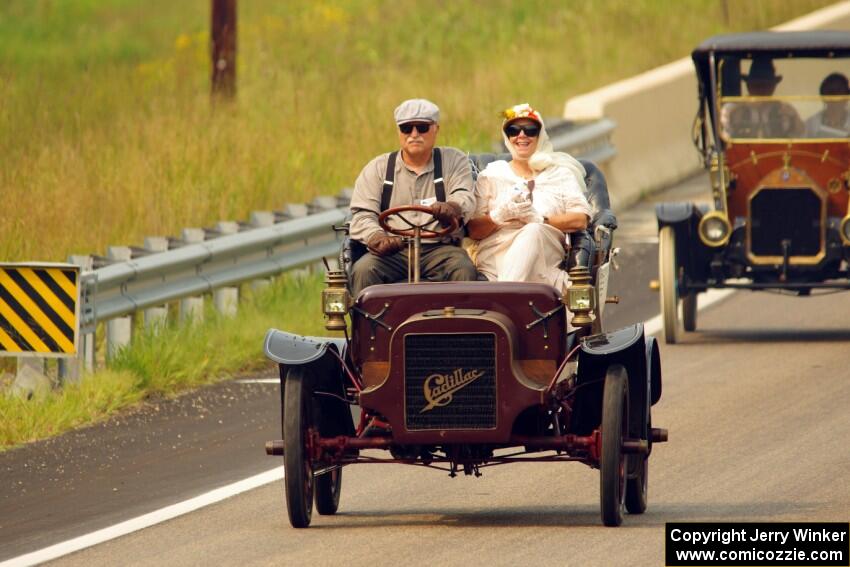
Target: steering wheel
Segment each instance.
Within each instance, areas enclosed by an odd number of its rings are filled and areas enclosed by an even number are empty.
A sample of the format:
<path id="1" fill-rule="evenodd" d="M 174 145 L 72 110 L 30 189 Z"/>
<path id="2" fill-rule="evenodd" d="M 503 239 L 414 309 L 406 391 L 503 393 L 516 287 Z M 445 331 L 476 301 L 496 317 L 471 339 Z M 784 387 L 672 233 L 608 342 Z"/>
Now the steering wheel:
<path id="1" fill-rule="evenodd" d="M 439 238 L 452 233 L 458 229 L 458 224 L 457 219 L 453 219 L 450 225 L 438 231 L 430 230 L 423 228 L 435 220 L 430 207 L 419 205 L 407 205 L 390 208 L 379 214 L 378 221 L 382 229 L 391 234 L 408 237 L 415 237 L 418 228 L 418 235 L 423 238 Z M 420 212 L 429 214 L 432 219 L 422 224 L 417 224 L 411 221 L 402 214 L 408 212 Z M 389 218 L 396 216 L 409 226 L 409 229 L 399 229 L 390 226 L 387 221 Z"/>

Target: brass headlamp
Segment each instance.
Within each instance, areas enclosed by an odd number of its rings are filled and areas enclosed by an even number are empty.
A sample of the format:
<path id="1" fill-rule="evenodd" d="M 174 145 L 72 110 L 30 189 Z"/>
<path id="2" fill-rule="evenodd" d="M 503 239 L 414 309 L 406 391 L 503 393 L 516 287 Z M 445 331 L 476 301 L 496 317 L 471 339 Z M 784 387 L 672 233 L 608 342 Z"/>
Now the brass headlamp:
<path id="1" fill-rule="evenodd" d="M 732 230 L 731 225 L 725 213 L 721 211 L 712 211 L 703 216 L 700 221 L 698 227 L 698 234 L 700 239 L 706 246 L 713 247 L 720 247 L 727 244 L 731 236 Z"/>
<path id="2" fill-rule="evenodd" d="M 589 314 L 595 309 L 595 297 L 594 288 L 590 283 L 591 279 L 589 269 L 583 266 L 576 266 L 569 270 L 569 277 L 571 281 L 571 285 L 567 291 L 567 305 L 569 310 L 574 314 L 571 324 L 575 327 L 584 327 L 591 326 L 593 321 Z"/>
<path id="3" fill-rule="evenodd" d="M 850 214 L 847 215 L 849 216 L 845 216 L 840 223 L 839 228 L 840 235 L 844 245 L 846 246 L 850 246 Z"/>
<path id="4" fill-rule="evenodd" d="M 325 326 L 327 330 L 346 330 L 346 325 L 345 316 L 348 311 L 350 303 L 350 296 L 347 287 L 347 277 L 344 271 L 336 270 L 326 272 L 325 282 L 327 287 L 322 291 L 322 305 L 323 311 L 327 319 Z"/>

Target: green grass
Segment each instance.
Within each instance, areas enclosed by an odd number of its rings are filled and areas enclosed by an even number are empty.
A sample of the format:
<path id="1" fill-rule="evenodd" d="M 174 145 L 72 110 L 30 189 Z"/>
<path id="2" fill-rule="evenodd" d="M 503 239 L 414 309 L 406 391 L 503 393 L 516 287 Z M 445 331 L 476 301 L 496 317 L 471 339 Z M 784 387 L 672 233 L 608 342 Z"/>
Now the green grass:
<path id="1" fill-rule="evenodd" d="M 440 143 L 473 151 L 489 149 L 497 134 L 499 110 L 518 102 L 531 102 L 547 116 L 559 116 L 567 98 L 684 56 L 705 37 L 718 33 L 769 27 L 830 3 L 826 0 L 729 0 L 728 23 L 718 0 L 430 0 L 241 0 L 239 8 L 238 100 L 232 105 L 213 105 L 209 98 L 209 0 L 4 0 L 0 4 L 0 191 L 6 211 L 0 217 L 0 261 L 63 261 L 72 253 L 103 253 L 108 245 L 140 243 L 146 235 L 177 235 L 183 227 L 247 218 L 251 210 L 275 209 L 350 186 L 365 161 L 397 144 L 391 110 L 404 98 L 427 97 L 440 104 L 443 115 Z M 317 279 L 286 278 L 271 291 L 242 306 L 240 318 L 227 322 L 210 315 L 202 326 L 170 326 L 159 338 L 141 334 L 108 371 L 99 372 L 81 383 L 30 401 L 0 395 L 0 448 L 45 437 L 100 419 L 152 396 L 169 396 L 186 389 L 266 365 L 260 353 L 261 337 L 269 326 L 322 335 Z"/>
<path id="2" fill-rule="evenodd" d="M 315 275 L 305 277 L 285 276 L 265 291 L 242 301 L 239 318 L 224 318 L 209 308 L 201 324 L 174 324 L 156 333 L 138 333 L 131 348 L 124 350 L 107 369 L 88 375 L 79 383 L 39 395 L 29 400 L 10 394 L 0 394 L 0 451 L 22 443 L 48 437 L 76 427 L 101 420 L 113 413 L 153 397 L 172 396 L 189 389 L 254 370 L 274 367 L 262 354 L 262 337 L 268 328 L 274 327 L 309 335 L 326 335 L 320 308 L 321 277 Z"/>
<path id="3" fill-rule="evenodd" d="M 726 25 L 718 0 L 605 0 L 560 2 L 545 0 L 458 0 L 242 1 L 239 14 L 238 103 L 213 109 L 209 100 L 208 1 L 134 0 L 5 0 L 0 6 L 0 194 L 14 214 L 0 215 L 0 260 L 65 260 L 69 254 L 103 252 L 108 245 L 139 243 L 147 235 L 177 234 L 185 226 L 207 226 L 221 219 L 245 219 L 253 209 L 275 209 L 350 186 L 363 163 L 396 143 L 391 113 L 398 101 L 418 95 L 434 99 L 444 110 L 440 142 L 472 150 L 488 149 L 497 136 L 498 110 L 528 100 L 552 117 L 560 114 L 566 98 L 686 55 L 695 44 L 713 33 L 767 27 L 829 3 L 824 0 L 730 0 L 730 23 Z"/>

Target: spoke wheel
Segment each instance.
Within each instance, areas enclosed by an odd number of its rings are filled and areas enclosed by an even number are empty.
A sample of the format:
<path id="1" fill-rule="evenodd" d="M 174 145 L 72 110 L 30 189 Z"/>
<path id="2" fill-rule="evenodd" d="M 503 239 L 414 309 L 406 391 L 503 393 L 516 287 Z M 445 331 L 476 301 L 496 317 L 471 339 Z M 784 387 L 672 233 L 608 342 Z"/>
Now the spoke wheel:
<path id="1" fill-rule="evenodd" d="M 665 342 L 672 345 L 677 342 L 679 327 L 678 296 L 675 234 L 672 226 L 664 226 L 659 235 L 659 268 L 660 300 Z"/>
<path id="2" fill-rule="evenodd" d="M 317 512 L 322 515 L 331 515 L 337 512 L 340 498 L 342 478 L 342 467 L 332 470 L 315 478 L 315 502 Z"/>
<path id="3" fill-rule="evenodd" d="M 626 371 L 622 365 L 613 365 L 608 368 L 604 384 L 601 435 L 600 475 L 600 493 L 602 520 L 605 526 L 619 526 L 622 522 L 626 490 L 626 470 L 627 460 L 622 451 L 622 442 L 628 427 L 628 392 Z"/>
<path id="4" fill-rule="evenodd" d="M 697 322 L 697 292 L 691 292 L 682 297 L 683 315 L 683 323 L 685 331 L 692 332 L 696 330 Z"/>
<path id="5" fill-rule="evenodd" d="M 312 468 L 307 447 L 308 433 L 312 420 L 312 399 L 306 383 L 306 371 L 301 367 L 293 367 L 288 372 L 285 380 L 284 417 L 283 421 L 285 486 L 286 500 L 289 519 L 292 526 L 296 528 L 305 528 L 309 526 L 312 514 L 314 485 Z"/>

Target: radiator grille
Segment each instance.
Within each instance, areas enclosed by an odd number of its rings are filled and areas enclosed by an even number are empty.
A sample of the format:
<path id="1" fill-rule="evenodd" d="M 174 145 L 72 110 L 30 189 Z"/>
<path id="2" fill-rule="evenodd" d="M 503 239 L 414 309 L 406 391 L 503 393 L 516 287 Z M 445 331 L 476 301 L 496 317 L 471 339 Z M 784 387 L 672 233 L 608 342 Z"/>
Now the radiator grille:
<path id="1" fill-rule="evenodd" d="M 821 241 L 823 232 L 821 212 L 822 202 L 816 193 L 808 188 L 790 188 L 775 189 L 767 188 L 758 192 L 750 203 L 750 249 L 752 254 L 758 256 L 783 256 L 783 239 L 790 243 L 789 256 L 813 256 L 819 253 L 822 247 Z"/>
<path id="2" fill-rule="evenodd" d="M 492 429 L 496 427 L 496 370 L 495 334 L 487 333 L 475 334 L 413 334 L 405 336 L 405 417 L 407 430 L 456 429 Z"/>

